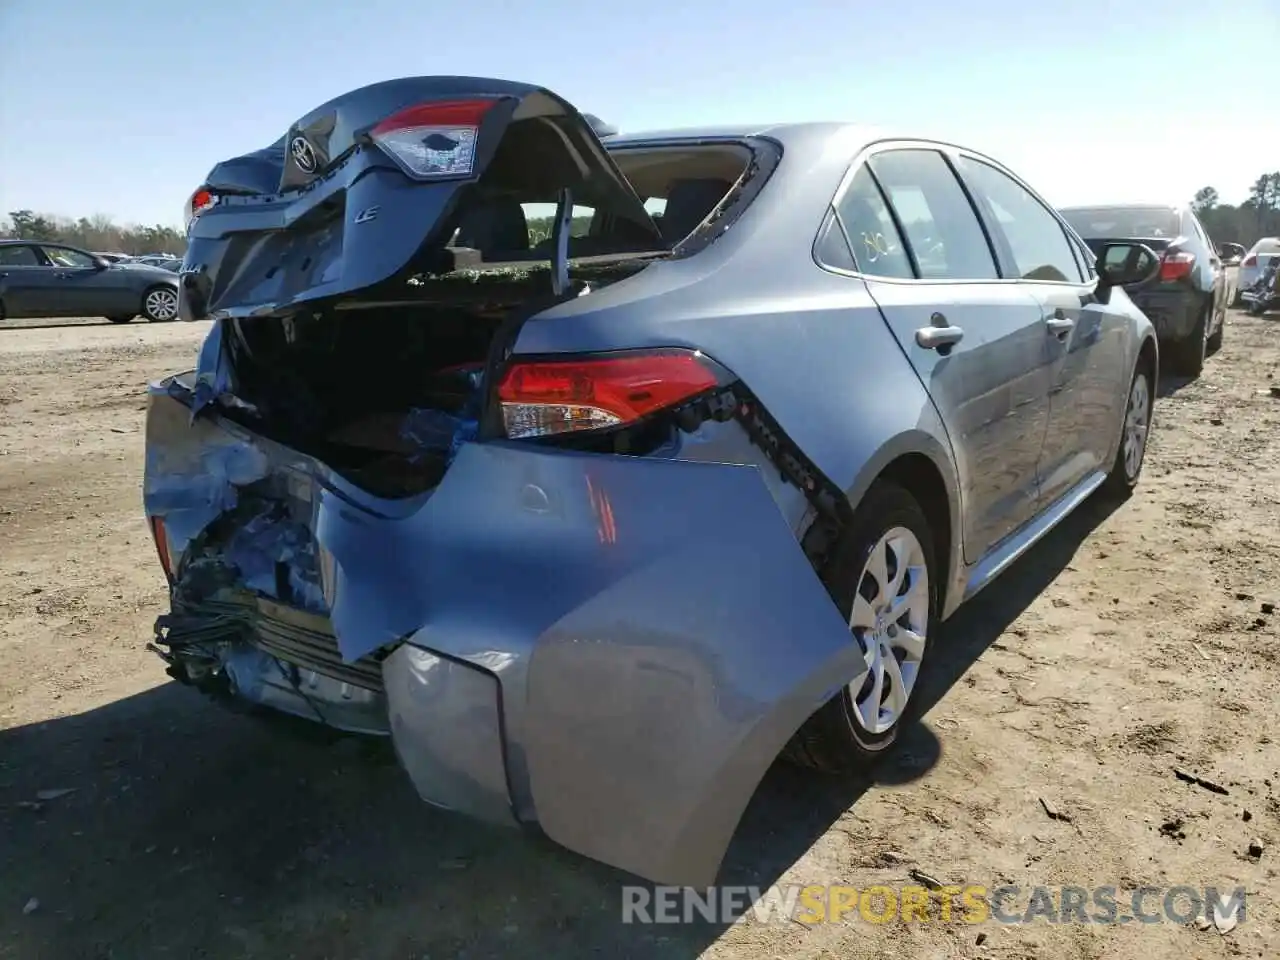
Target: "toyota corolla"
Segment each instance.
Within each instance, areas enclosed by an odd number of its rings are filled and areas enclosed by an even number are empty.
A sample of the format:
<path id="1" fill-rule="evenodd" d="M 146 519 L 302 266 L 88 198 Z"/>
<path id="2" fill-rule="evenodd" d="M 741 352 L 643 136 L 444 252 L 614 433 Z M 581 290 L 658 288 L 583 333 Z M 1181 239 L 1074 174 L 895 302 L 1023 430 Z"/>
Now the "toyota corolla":
<path id="1" fill-rule="evenodd" d="M 545 88 L 491 79 L 426 77 L 377 83 L 317 107 L 270 147 L 217 165 L 188 203 L 190 246 L 179 278 L 182 317 L 213 322 L 195 368 L 150 386 L 144 503 L 172 595 L 155 641 L 172 677 L 215 696 L 244 700 L 353 732 L 390 737 L 408 775 L 426 802 L 498 823 L 536 826 L 567 848 L 662 883 L 709 884 L 752 791 L 780 753 L 821 771 L 852 768 L 883 755 L 910 714 L 939 624 L 1096 490 L 1125 495 L 1140 478 L 1159 358 L 1153 329 L 1122 288 L 1153 276 L 1158 259 L 1141 243 L 1111 243 L 1095 254 L 1030 187 L 993 159 L 957 145 L 840 122 L 612 136 Z"/>

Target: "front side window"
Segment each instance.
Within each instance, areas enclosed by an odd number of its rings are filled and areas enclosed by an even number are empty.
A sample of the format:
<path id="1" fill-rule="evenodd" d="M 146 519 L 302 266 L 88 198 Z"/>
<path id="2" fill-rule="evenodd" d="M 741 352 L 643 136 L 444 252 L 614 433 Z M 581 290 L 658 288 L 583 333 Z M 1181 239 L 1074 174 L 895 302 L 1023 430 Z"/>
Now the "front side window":
<path id="1" fill-rule="evenodd" d="M 1066 232 L 1059 221 L 1039 200 L 1016 181 L 991 165 L 969 157 L 961 157 L 958 164 L 961 172 L 996 222 L 995 227 L 1007 242 L 1007 253 L 1014 263 L 1004 264 L 1006 274 L 1033 281 L 1080 282 L 1083 278 Z"/>
<path id="2" fill-rule="evenodd" d="M 67 268 L 91 268 L 95 266 L 93 258 L 82 252 L 62 247 L 45 246 L 43 249 L 53 266 Z"/>
<path id="3" fill-rule="evenodd" d="M 914 256 L 921 279 L 983 280 L 997 279 L 999 275 L 986 237 L 972 205 L 946 159 L 936 149 L 904 148 L 881 152 L 871 159 L 870 168 L 885 192 Z"/>

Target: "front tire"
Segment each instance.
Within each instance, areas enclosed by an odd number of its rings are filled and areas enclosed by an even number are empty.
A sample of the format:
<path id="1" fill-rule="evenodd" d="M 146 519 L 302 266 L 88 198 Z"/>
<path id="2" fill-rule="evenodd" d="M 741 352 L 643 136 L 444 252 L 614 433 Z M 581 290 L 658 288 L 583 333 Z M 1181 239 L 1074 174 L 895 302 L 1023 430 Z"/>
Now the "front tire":
<path id="1" fill-rule="evenodd" d="M 178 312 L 178 299 L 176 291 L 170 287 L 161 285 L 149 289 L 144 293 L 141 312 L 149 322 L 167 322 L 175 319 Z"/>
<path id="2" fill-rule="evenodd" d="M 107 317 L 108 321 L 115 324 L 121 324 L 130 323 L 133 319 L 133 315 L 128 316 L 119 316 Z"/>
<path id="3" fill-rule="evenodd" d="M 932 534 L 925 514 L 913 495 L 895 483 L 880 480 L 868 491 L 839 543 L 823 580 L 849 623 L 853 641 L 862 651 L 868 670 L 864 681 L 844 687 L 806 722 L 784 750 L 784 757 L 802 766 L 835 774 L 863 768 L 881 757 L 894 743 L 904 723 L 915 716 L 917 702 L 912 699 L 930 651 L 930 629 L 938 616 L 941 581 Z"/>
<path id="4" fill-rule="evenodd" d="M 1150 367 L 1140 360 L 1134 372 L 1125 406 L 1125 411 L 1116 458 L 1104 484 L 1105 492 L 1116 499 L 1125 499 L 1130 496 L 1140 477 L 1145 458 L 1151 423 L 1154 393 Z"/>

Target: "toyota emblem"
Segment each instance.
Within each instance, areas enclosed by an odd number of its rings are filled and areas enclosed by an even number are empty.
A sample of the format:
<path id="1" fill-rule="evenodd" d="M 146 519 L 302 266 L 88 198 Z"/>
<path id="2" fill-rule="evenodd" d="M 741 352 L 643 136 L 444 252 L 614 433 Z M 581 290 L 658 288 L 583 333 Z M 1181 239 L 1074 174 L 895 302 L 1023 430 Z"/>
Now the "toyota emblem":
<path id="1" fill-rule="evenodd" d="M 301 171 L 308 174 L 314 173 L 317 167 L 317 161 L 315 151 L 306 139 L 301 136 L 296 136 L 290 144 L 290 152 L 296 164 Z"/>

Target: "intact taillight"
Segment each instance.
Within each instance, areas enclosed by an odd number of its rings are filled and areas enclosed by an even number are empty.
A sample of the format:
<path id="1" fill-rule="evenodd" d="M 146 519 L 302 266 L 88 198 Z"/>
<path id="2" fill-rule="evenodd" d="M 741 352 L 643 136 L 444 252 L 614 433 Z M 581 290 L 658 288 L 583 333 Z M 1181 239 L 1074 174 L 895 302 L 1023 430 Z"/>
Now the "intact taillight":
<path id="1" fill-rule="evenodd" d="M 189 198 L 184 211 L 184 226 L 189 231 L 192 223 L 198 216 L 215 205 L 218 197 L 206 187 L 199 187 Z"/>
<path id="2" fill-rule="evenodd" d="M 167 578 L 172 582 L 174 574 L 166 529 L 162 517 L 154 516 L 149 518 L 149 525 L 161 564 Z"/>
<path id="3" fill-rule="evenodd" d="M 1257 256 L 1252 254 L 1247 256 L 1242 262 L 1241 266 L 1251 268 L 1257 266 Z"/>
<path id="4" fill-rule="evenodd" d="M 548 361 L 514 362 L 507 370 L 497 389 L 508 438 L 533 437 L 626 426 L 658 412 L 680 405 L 722 384 L 712 364 L 695 351 L 670 350 L 603 357 Z"/>
<path id="5" fill-rule="evenodd" d="M 1196 259 L 1194 254 L 1187 252 L 1177 252 L 1167 254 L 1161 259 L 1160 280 L 1169 281 L 1182 279 L 1190 275 Z"/>
<path id="6" fill-rule="evenodd" d="M 406 108 L 379 122 L 369 132 L 370 138 L 400 164 L 406 173 L 418 178 L 463 177 L 471 175 L 474 166 L 476 142 L 482 117 L 499 101 L 493 99 L 428 102 Z"/>

